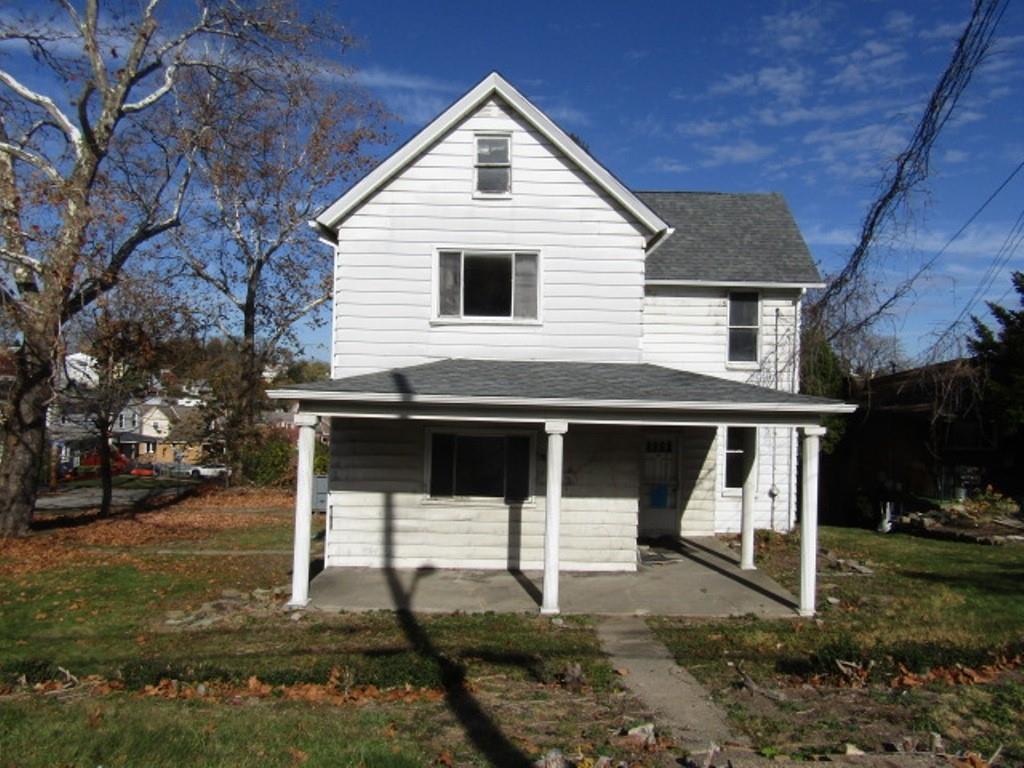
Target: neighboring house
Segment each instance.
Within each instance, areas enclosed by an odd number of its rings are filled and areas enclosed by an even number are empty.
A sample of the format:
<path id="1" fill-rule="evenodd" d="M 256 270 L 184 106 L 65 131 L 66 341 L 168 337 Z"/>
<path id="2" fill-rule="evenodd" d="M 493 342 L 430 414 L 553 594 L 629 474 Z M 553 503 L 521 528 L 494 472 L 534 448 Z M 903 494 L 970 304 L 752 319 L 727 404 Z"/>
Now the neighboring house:
<path id="1" fill-rule="evenodd" d="M 785 202 L 779 195 L 631 191 L 499 75 L 492 73 L 318 216 L 314 225 L 334 252 L 332 380 L 272 391 L 269 396 L 295 402 L 300 435 L 293 604 L 306 602 L 313 429 L 320 419 L 331 423 L 331 468 L 325 566 L 544 569 L 544 613 L 558 612 L 558 570 L 635 571 L 638 537 L 743 531 L 742 566 L 752 569 L 754 527 L 788 530 L 795 522 L 798 444 L 806 451 L 802 613 L 813 613 L 819 425 L 822 415 L 853 410 L 839 402 L 797 395 L 800 302 L 805 290 L 822 282 Z"/>
<path id="2" fill-rule="evenodd" d="M 116 417 L 114 425 L 115 438 L 125 453 L 140 462 L 162 464 L 199 461 L 203 453 L 203 446 L 192 435 L 184 436 L 176 433 L 176 427 L 184 423 L 189 423 L 197 418 L 199 407 L 172 403 L 161 398 L 150 398 L 142 402 L 130 404 Z"/>

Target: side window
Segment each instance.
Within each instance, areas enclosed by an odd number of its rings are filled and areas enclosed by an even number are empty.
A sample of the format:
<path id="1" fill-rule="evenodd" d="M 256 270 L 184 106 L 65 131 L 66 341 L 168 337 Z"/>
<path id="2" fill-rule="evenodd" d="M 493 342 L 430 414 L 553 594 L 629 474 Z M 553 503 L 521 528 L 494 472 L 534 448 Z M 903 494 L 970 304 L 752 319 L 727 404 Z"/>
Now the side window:
<path id="1" fill-rule="evenodd" d="M 748 427 L 726 427 L 725 469 L 725 489 L 742 489 L 747 459 L 747 452 L 756 438 L 756 428 Z"/>
<path id="2" fill-rule="evenodd" d="M 510 137 L 506 135 L 477 135 L 476 140 L 476 177 L 475 192 L 483 195 L 508 195 L 511 191 L 511 170 Z"/>
<path id="3" fill-rule="evenodd" d="M 729 327 L 728 346 L 728 362 L 758 362 L 760 305 L 758 294 L 753 292 L 732 292 L 728 298 L 728 323 Z"/>

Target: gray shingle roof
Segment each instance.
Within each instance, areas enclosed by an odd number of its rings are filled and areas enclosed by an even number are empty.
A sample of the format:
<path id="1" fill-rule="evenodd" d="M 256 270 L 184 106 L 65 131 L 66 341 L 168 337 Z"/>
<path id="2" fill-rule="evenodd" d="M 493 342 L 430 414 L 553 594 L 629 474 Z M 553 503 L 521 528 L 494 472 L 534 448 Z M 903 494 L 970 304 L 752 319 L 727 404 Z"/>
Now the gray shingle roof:
<path id="1" fill-rule="evenodd" d="M 760 405 L 778 405 L 827 406 L 839 401 L 782 392 L 749 384 L 648 364 L 599 363 L 532 361 L 495 361 L 468 359 L 447 359 L 421 365 L 290 387 L 283 391 L 425 396 L 429 395 L 459 398 L 509 398 L 535 400 L 559 400 L 660 402 L 745 403 Z"/>
<path id="2" fill-rule="evenodd" d="M 820 276 L 785 200 L 778 194 L 740 194 L 693 192 L 635 192 L 639 198 L 674 228 L 675 232 L 646 259 L 646 276 L 648 280 L 679 280 L 803 284 L 820 282 Z"/>

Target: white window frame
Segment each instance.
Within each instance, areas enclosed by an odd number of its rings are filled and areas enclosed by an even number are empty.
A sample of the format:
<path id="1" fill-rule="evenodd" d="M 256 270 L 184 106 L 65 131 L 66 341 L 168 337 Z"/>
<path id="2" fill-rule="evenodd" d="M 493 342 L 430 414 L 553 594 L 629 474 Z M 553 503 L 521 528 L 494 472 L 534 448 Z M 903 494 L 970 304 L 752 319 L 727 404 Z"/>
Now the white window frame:
<path id="1" fill-rule="evenodd" d="M 726 295 L 726 318 L 725 357 L 726 368 L 741 370 L 755 370 L 760 369 L 762 360 L 763 321 L 762 314 L 763 308 L 761 291 L 748 289 L 728 291 Z M 740 329 L 756 329 L 755 361 L 734 361 L 730 359 L 730 332 L 733 328 Z M 756 326 L 733 326 L 730 321 L 732 297 L 735 294 L 752 294 L 756 296 Z"/>
<path id="2" fill-rule="evenodd" d="M 753 430 L 753 436 L 755 451 L 754 462 L 750 471 L 754 473 L 755 485 L 755 495 L 758 477 L 758 466 L 760 458 L 760 453 L 757 449 L 759 445 L 760 436 L 758 427 L 750 425 L 730 425 L 721 427 L 720 436 L 722 445 L 721 456 L 721 479 L 722 495 L 726 497 L 742 497 L 742 486 L 727 486 L 727 456 L 731 453 L 745 453 L 745 450 L 729 450 L 728 445 L 728 430 L 733 429 L 748 429 Z"/>
<path id="3" fill-rule="evenodd" d="M 505 131 L 482 131 L 474 133 L 473 152 L 474 167 L 473 180 L 473 197 L 477 199 L 508 199 L 512 197 L 513 179 L 512 159 L 513 155 L 512 133 Z M 479 171 L 480 167 L 507 167 L 509 172 L 508 177 L 508 189 L 504 192 L 485 192 L 479 190 Z M 480 163 L 479 158 L 479 139 L 493 139 L 495 138 L 506 139 L 508 146 L 508 163 Z"/>
<path id="4" fill-rule="evenodd" d="M 455 246 L 443 246 L 435 249 L 433 263 L 431 289 L 433 295 L 431 325 L 475 325 L 480 324 L 497 325 L 538 326 L 542 324 L 543 302 L 543 258 L 540 250 L 532 248 L 482 248 Z M 465 275 L 465 256 L 470 255 L 495 256 L 507 256 L 513 260 L 512 278 L 512 303 L 510 308 L 511 316 L 441 316 L 440 311 L 440 256 L 442 252 L 460 252 L 460 290 L 464 291 L 460 299 L 460 308 L 464 306 Z M 537 260 L 537 295 L 536 300 L 537 318 L 518 318 L 514 317 L 515 307 L 515 279 L 514 256 L 521 253 L 535 255 Z"/>
<path id="5" fill-rule="evenodd" d="M 427 505 L 474 504 L 488 505 L 505 508 L 512 506 L 536 507 L 537 435 L 536 430 L 522 429 L 497 429 L 466 427 L 457 425 L 446 427 L 429 427 L 424 430 L 425 439 L 423 476 L 424 490 L 420 503 Z M 432 462 L 432 444 L 434 434 L 452 434 L 458 436 L 487 437 L 529 437 L 528 496 L 523 501 L 510 503 L 503 498 L 488 496 L 466 496 L 434 497 L 430 495 L 430 486 Z"/>

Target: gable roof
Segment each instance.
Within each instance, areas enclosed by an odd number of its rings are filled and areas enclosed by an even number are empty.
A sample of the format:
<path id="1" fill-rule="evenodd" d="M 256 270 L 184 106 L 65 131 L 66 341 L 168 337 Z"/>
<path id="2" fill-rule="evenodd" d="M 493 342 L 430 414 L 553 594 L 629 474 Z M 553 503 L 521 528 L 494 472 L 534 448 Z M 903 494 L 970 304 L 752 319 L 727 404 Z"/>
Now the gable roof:
<path id="1" fill-rule="evenodd" d="M 853 408 L 836 400 L 802 395 L 651 364 L 447 359 L 420 365 L 326 381 L 297 385 L 267 392 L 270 397 L 278 399 L 469 404 L 601 407 L 668 408 L 672 410 L 723 410 L 755 409 L 800 413 L 850 412 Z"/>
<path id="2" fill-rule="evenodd" d="M 628 188 L 584 150 L 553 121 L 527 99 L 497 72 L 492 72 L 347 191 L 343 196 L 317 216 L 310 224 L 320 230 L 335 230 L 342 220 L 370 195 L 374 193 L 436 141 L 490 98 L 497 96 L 510 105 L 514 110 L 574 163 L 653 235 L 666 230 L 668 225 Z"/>
<path id="3" fill-rule="evenodd" d="M 647 283 L 687 283 L 771 285 L 775 283 L 797 287 L 822 286 L 822 280 L 785 200 L 777 193 L 745 194 L 695 192 L 636 192 L 637 196 L 675 229 L 646 258 Z"/>

